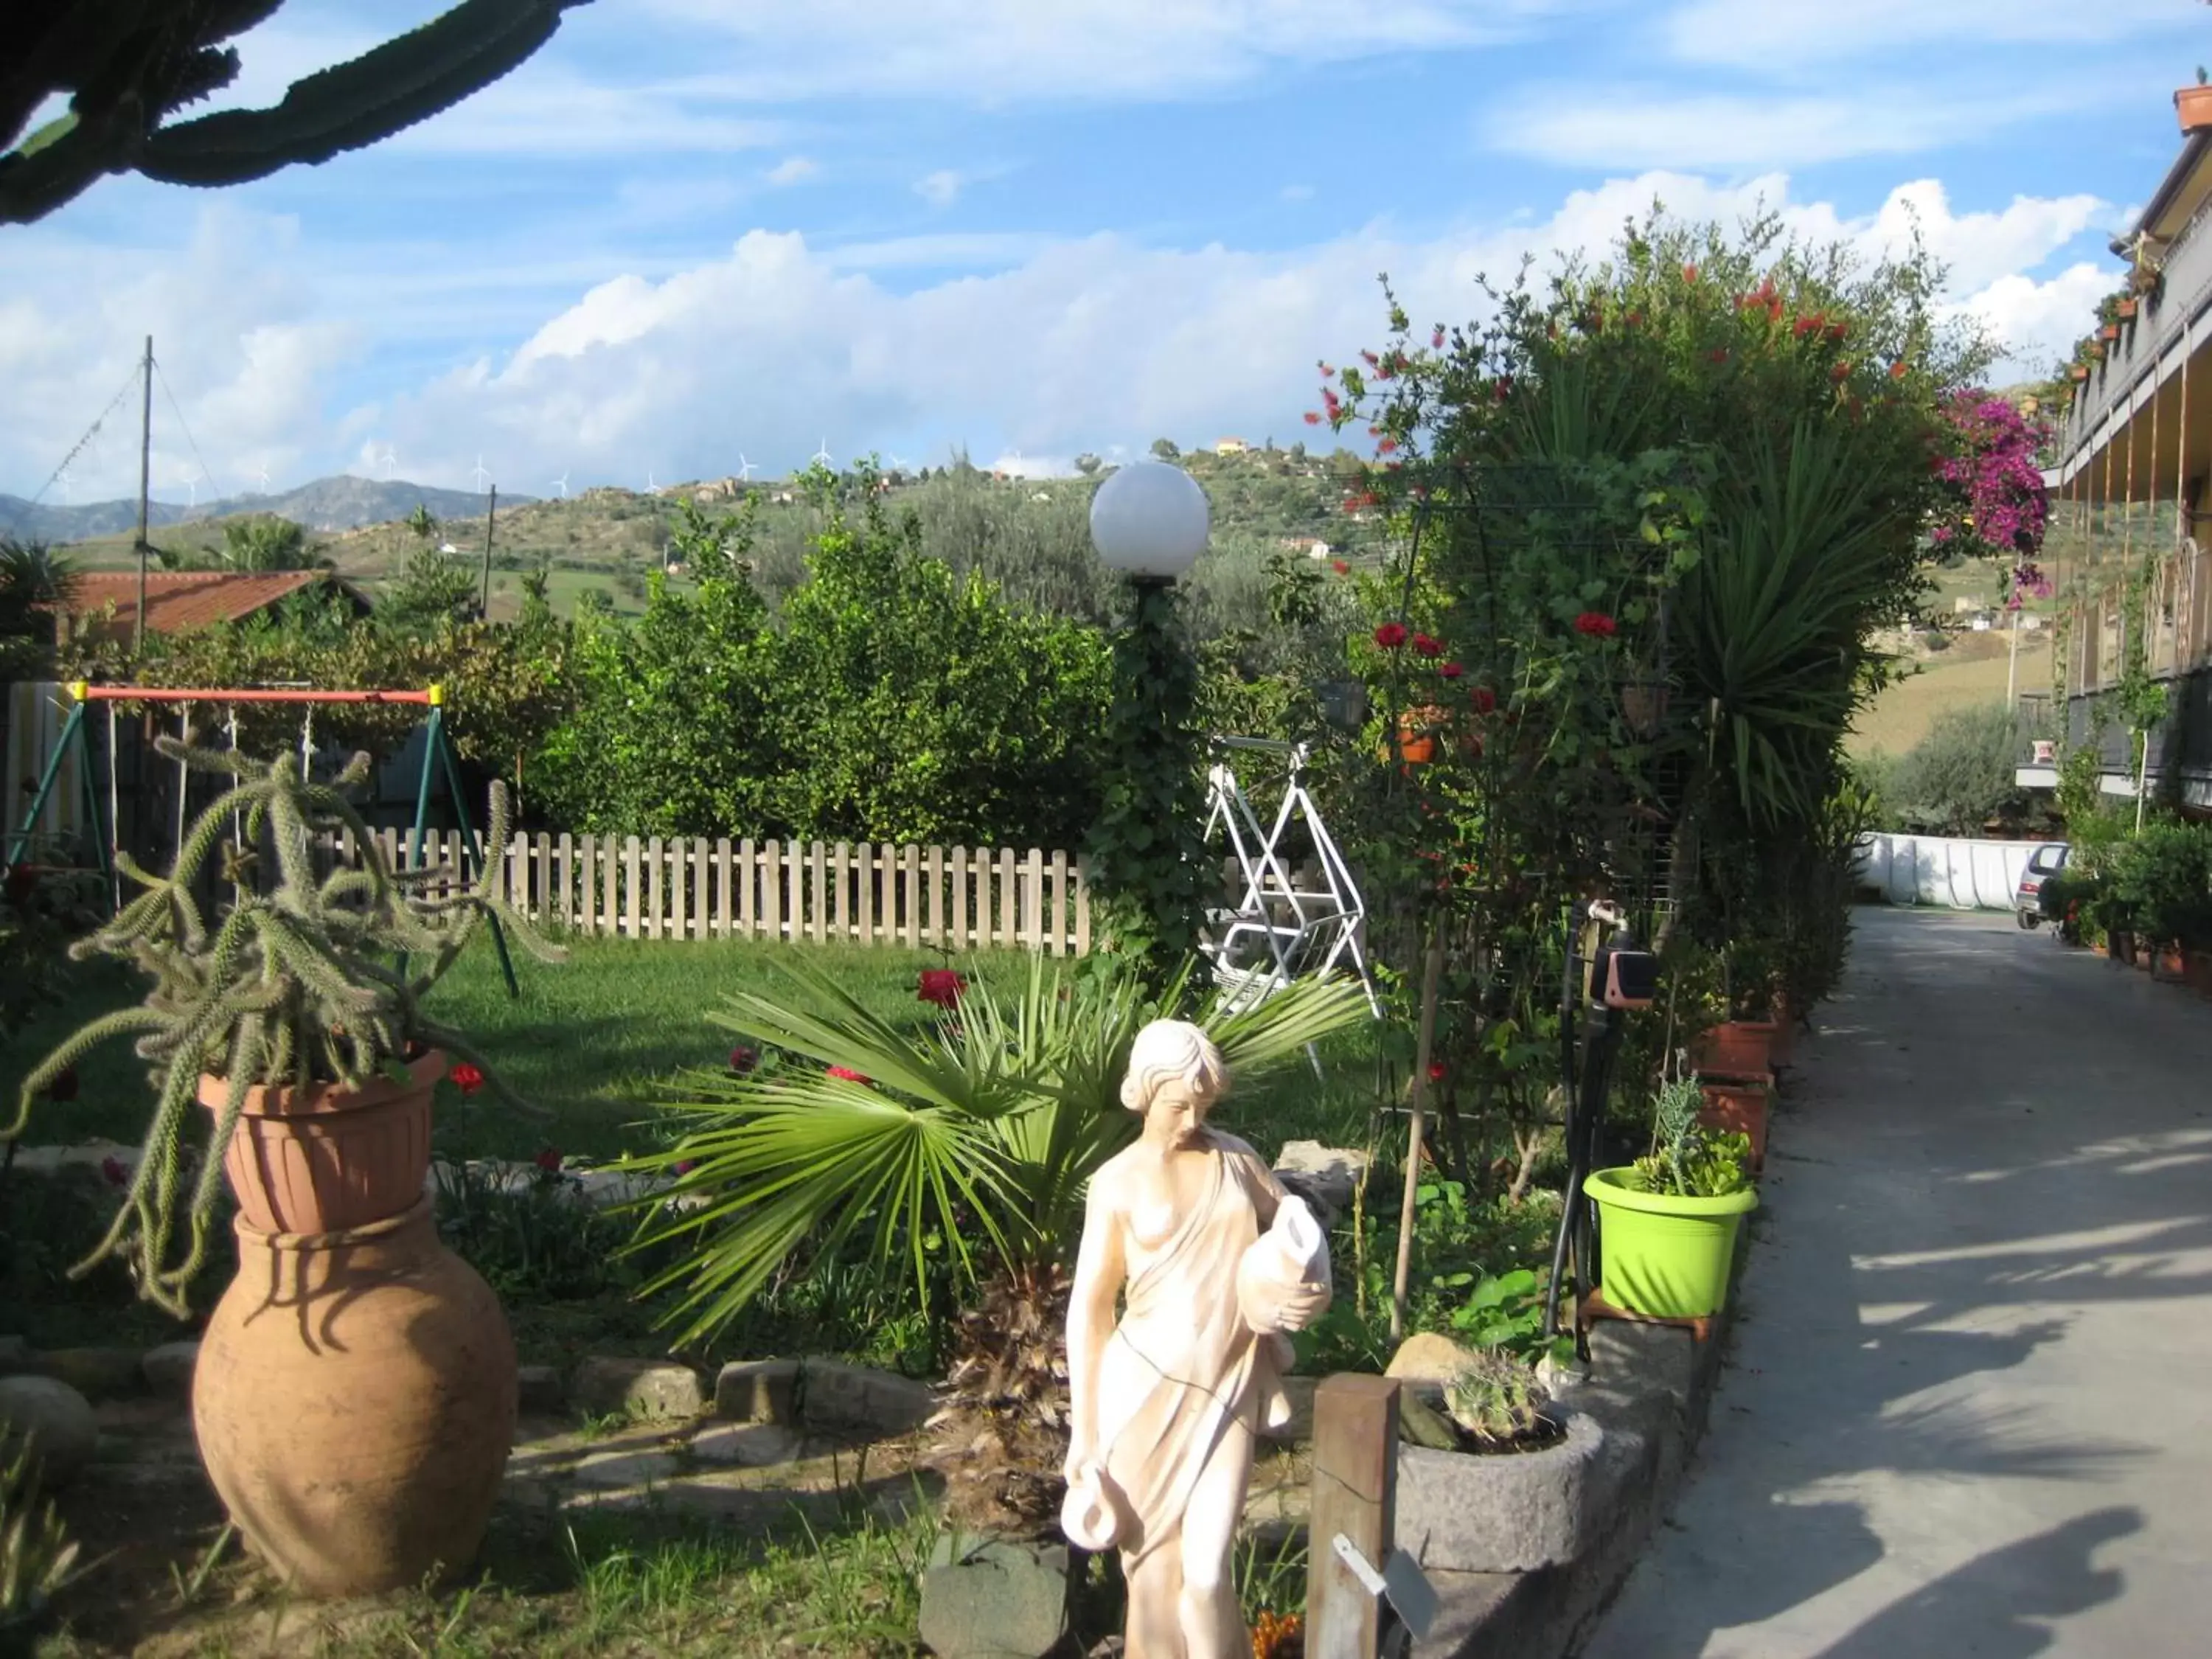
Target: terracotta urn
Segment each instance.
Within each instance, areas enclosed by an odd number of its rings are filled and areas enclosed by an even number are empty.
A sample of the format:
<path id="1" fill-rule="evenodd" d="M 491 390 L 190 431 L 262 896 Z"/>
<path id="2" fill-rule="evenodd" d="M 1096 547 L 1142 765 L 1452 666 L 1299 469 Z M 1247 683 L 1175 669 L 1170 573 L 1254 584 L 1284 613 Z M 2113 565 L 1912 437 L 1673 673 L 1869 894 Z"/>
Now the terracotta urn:
<path id="1" fill-rule="evenodd" d="M 501 1307 L 483 1279 L 440 1242 L 427 1196 L 399 1216 L 329 1234 L 268 1233 L 236 1223 L 239 1273 L 213 1314 L 200 1347 L 192 1387 L 195 1431 L 210 1477 L 243 1535 L 285 1582 L 312 1596 L 345 1597 L 408 1588 L 465 1566 L 475 1555 L 499 1490 L 517 1413 L 516 1358 Z"/>

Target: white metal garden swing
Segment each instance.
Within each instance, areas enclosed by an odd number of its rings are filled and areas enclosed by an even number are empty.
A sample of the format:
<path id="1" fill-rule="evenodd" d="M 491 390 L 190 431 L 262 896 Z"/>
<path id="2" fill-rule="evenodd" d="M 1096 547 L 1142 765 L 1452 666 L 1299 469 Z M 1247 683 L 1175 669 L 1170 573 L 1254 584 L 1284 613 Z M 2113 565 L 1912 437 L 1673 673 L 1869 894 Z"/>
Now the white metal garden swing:
<path id="1" fill-rule="evenodd" d="M 1236 862 L 1239 895 L 1233 907 L 1209 909 L 1203 946 L 1230 1012 L 1254 1006 L 1299 979 L 1322 977 L 1341 968 L 1357 975 L 1376 1018 L 1382 1012 L 1360 945 L 1365 907 L 1352 877 L 1303 780 L 1308 752 L 1304 745 L 1264 738 L 1216 737 L 1210 771 L 1205 842 L 1210 858 L 1224 849 Z M 1263 829 L 1230 760 L 1238 750 L 1279 756 L 1288 763 L 1285 793 L 1271 828 Z M 1302 831 L 1310 852 L 1294 872 L 1291 854 L 1293 837 Z"/>

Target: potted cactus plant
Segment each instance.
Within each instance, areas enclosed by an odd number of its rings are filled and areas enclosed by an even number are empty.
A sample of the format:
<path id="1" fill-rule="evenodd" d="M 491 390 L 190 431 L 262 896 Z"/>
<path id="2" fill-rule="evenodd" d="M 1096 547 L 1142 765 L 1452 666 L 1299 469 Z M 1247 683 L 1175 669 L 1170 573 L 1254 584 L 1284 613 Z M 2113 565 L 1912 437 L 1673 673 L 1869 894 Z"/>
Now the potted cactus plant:
<path id="1" fill-rule="evenodd" d="M 470 1085 L 497 1082 L 463 1036 L 428 1018 L 422 998 L 493 912 L 509 815 L 504 788 L 493 787 L 486 866 L 472 889 L 445 868 L 393 873 L 344 792 L 367 777 L 365 754 L 331 784 L 310 781 L 295 755 L 262 763 L 163 741 L 168 757 L 231 781 L 184 835 L 171 872 L 156 878 L 119 857 L 120 870 L 146 890 L 72 952 L 121 957 L 153 977 L 143 1005 L 94 1019 L 30 1071 L 20 1109 L 97 1043 L 134 1035 L 157 1095 L 150 1124 L 118 1218 L 89 1261 L 125 1255 L 142 1295 L 180 1316 L 208 1247 L 220 1171 L 236 1198 L 237 1274 L 209 1320 L 193 1377 L 194 1426 L 210 1475 L 245 1536 L 289 1583 L 313 1595 L 356 1595 L 412 1584 L 472 1557 L 498 1489 L 515 1412 L 516 1360 L 500 1306 L 481 1278 L 441 1244 L 427 1197 L 430 1096 L 453 1054 L 463 1055 Z M 363 863 L 318 875 L 314 848 L 349 830 Z M 216 869 L 228 898 L 207 915 L 195 892 Z M 510 912 L 509 932 L 541 955 L 555 956 Z M 209 1125 L 194 1170 L 191 1123 Z"/>
<path id="2" fill-rule="evenodd" d="M 1607 1303 L 1628 1311 L 1663 1319 L 1710 1316 L 1725 1304 L 1736 1236 L 1743 1216 L 1757 1206 L 1757 1194 L 1749 1176 L 1751 1143 L 1741 1132 L 1713 1130 L 1700 1122 L 1705 1100 L 1694 1078 L 1663 1082 L 1655 1098 L 1651 1151 L 1632 1165 L 1595 1170 L 1585 1179 L 1584 1192 L 1598 1206 L 1600 1287 Z"/>

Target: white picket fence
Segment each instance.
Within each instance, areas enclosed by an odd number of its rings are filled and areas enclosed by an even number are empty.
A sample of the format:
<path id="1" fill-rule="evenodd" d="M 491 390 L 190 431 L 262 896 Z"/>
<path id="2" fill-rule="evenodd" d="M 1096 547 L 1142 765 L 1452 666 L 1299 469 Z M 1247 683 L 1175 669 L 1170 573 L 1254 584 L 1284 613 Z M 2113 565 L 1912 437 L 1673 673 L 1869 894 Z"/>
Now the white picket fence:
<path id="1" fill-rule="evenodd" d="M 676 837 L 601 836 L 540 833 L 513 836 L 503 875 L 507 902 L 541 925 L 578 934 L 652 939 L 691 939 L 738 937 L 872 946 L 1024 949 L 1054 956 L 1086 956 L 1092 946 L 1091 908 L 1083 862 L 1064 852 Z M 458 831 L 427 834 L 414 864 L 459 866 L 463 842 Z M 392 868 L 406 868 L 408 832 L 386 828 L 374 836 Z"/>

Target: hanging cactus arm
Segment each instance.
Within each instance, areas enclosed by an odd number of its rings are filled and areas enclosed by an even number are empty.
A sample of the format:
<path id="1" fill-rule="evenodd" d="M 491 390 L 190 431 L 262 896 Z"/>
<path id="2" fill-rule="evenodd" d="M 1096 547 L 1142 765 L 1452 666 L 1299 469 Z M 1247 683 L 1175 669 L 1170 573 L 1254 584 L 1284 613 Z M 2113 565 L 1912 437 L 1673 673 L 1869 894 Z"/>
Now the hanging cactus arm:
<path id="1" fill-rule="evenodd" d="M 465 0 L 441 16 L 350 60 L 296 82 L 276 106 L 265 109 L 224 111 L 161 130 L 147 138 L 137 166 L 147 176 L 167 183 L 205 186 L 243 183 L 296 163 L 319 164 L 346 150 L 366 147 L 446 110 L 519 67 L 550 39 L 567 9 L 588 0 Z"/>
<path id="2" fill-rule="evenodd" d="M 161 1015 L 142 1007 L 123 1009 L 106 1015 L 82 1028 L 47 1056 L 23 1079 L 18 1095 L 16 1115 L 7 1128 L 0 1131 L 0 1141 L 13 1141 L 22 1133 L 36 1099 L 58 1076 L 90 1051 L 110 1038 L 129 1032 L 155 1030 L 167 1023 Z"/>

